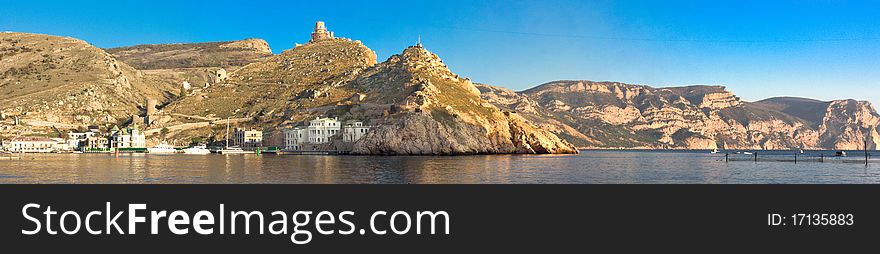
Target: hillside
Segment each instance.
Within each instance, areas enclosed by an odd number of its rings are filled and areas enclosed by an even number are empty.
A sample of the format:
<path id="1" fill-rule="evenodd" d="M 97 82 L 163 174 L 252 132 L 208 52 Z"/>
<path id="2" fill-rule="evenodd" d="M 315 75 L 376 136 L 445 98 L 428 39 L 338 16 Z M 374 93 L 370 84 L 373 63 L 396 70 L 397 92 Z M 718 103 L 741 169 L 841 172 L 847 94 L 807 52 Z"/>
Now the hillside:
<path id="1" fill-rule="evenodd" d="M 83 41 L 71 38 L 46 35 L 10 32 L 2 32 L 0 36 L 0 109 L 4 118 L 1 129 L 4 136 L 49 134 L 64 129 L 70 129 L 88 125 L 103 125 L 120 123 L 129 120 L 132 115 L 141 114 L 146 98 L 168 101 L 173 97 L 171 84 L 146 78 L 142 73 L 124 63 L 118 61 L 111 55 Z M 9 119 L 17 117 L 23 122 L 18 125 Z"/>
<path id="2" fill-rule="evenodd" d="M 339 85 L 354 78 L 360 71 L 375 64 L 375 54 L 361 43 L 345 39 L 335 39 L 316 43 L 306 44 L 260 62 L 248 65 L 232 73 L 226 83 L 213 86 L 169 105 L 168 110 L 177 113 L 197 115 L 210 115 L 222 117 L 258 117 L 260 122 L 278 124 L 298 115 L 294 114 L 298 109 L 313 108 L 330 105 L 349 97 L 354 92 L 338 89 Z"/>
<path id="3" fill-rule="evenodd" d="M 500 106 L 524 112 L 536 119 L 550 119 L 541 123 L 580 146 L 598 148 L 710 149 L 716 148 L 737 149 L 861 149 L 863 139 L 869 139 L 871 147 L 876 147 L 878 123 L 877 114 L 868 102 L 846 101 L 824 102 L 798 98 L 774 98 L 754 103 L 744 102 L 721 86 L 698 86 L 659 88 L 610 82 L 572 81 L 556 81 L 517 93 L 486 86 L 483 97 Z"/>
<path id="4" fill-rule="evenodd" d="M 252 63 L 273 55 L 268 43 L 261 39 L 248 39 L 239 41 L 174 44 L 151 44 L 105 49 L 119 60 L 128 64 L 139 70 L 150 70 L 184 68 L 217 67 L 232 69 Z"/>
<path id="5" fill-rule="evenodd" d="M 194 121 L 214 121 L 219 119 L 234 118 L 243 119 L 236 126 L 279 131 L 282 127 L 294 125 L 304 120 L 320 116 L 342 115 L 347 109 L 336 104 L 347 99 L 356 92 L 339 87 L 344 83 L 355 78 L 360 72 L 376 63 L 375 53 L 360 42 L 342 38 L 335 38 L 302 45 L 243 67 L 231 73 L 226 81 L 194 91 L 187 96 L 170 104 L 160 111 L 165 116 L 159 120 L 156 128 L 178 126 L 188 124 Z M 173 142 L 185 143 L 194 137 L 202 137 L 210 139 L 223 139 L 225 134 L 219 126 L 207 126 L 211 128 L 195 128 L 173 131 L 168 138 Z"/>
<path id="6" fill-rule="evenodd" d="M 355 144 L 354 152 L 365 154 L 475 154 L 510 153 L 577 153 L 575 147 L 551 133 L 537 128 L 515 113 L 503 111 L 480 98 L 480 92 L 470 80 L 460 77 L 449 70 L 438 56 L 419 45 L 411 47 L 368 70 L 347 86 L 364 93 L 367 97 L 362 103 L 373 109 L 387 107 L 379 121 L 373 121 L 376 126 L 361 140 Z"/>

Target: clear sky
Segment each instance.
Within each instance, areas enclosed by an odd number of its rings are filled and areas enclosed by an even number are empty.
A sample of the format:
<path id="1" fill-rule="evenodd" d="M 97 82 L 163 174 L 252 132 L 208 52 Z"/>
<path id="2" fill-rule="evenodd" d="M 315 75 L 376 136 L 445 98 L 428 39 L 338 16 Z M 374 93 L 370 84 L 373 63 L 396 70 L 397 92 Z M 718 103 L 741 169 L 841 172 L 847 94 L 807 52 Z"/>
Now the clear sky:
<path id="1" fill-rule="evenodd" d="M 77 37 L 100 47 L 111 47 L 151 43 L 202 42 L 258 38 L 266 39 L 276 53 L 307 41 L 315 20 L 323 20 L 337 36 L 361 40 L 377 52 L 381 61 L 415 43 L 419 34 L 427 48 L 439 54 L 454 72 L 476 81 L 521 90 L 553 80 L 568 79 L 627 82 L 661 87 L 694 84 L 722 84 L 748 101 L 777 96 L 798 96 L 825 100 L 850 98 L 880 102 L 880 1 L 625 1 L 537 0 L 347 1 L 41 1 L 1 0 L 0 5 L 0 31 L 32 32 Z"/>

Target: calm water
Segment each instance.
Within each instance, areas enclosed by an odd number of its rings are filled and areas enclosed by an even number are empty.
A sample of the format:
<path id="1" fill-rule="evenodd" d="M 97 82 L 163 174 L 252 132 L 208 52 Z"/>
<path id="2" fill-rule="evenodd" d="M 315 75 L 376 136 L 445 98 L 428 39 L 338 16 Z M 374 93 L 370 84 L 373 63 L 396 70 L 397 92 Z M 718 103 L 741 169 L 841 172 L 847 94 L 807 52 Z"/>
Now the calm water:
<path id="1" fill-rule="evenodd" d="M 425 156 L 403 157 L 360 156 L 236 155 L 159 155 L 135 154 L 115 156 L 104 154 L 69 154 L 27 155 L 21 160 L 0 160 L 0 183 L 641 183 L 880 183 L 880 160 L 866 167 L 863 160 L 859 163 L 857 153 L 851 153 L 848 163 L 836 158 L 828 158 L 825 163 L 801 161 L 797 164 L 782 155 L 778 161 L 747 162 L 749 155 L 737 155 L 741 161 L 724 162 L 724 156 L 705 152 L 611 151 L 585 151 L 578 155 L 507 155 L 440 157 Z"/>

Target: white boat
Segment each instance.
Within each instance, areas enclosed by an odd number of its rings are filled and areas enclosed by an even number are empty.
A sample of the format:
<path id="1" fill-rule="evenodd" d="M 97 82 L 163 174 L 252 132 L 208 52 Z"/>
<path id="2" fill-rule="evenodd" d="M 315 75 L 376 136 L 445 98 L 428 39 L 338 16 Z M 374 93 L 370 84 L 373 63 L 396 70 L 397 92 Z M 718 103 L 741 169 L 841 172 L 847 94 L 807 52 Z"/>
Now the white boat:
<path id="1" fill-rule="evenodd" d="M 217 153 L 222 154 L 252 154 L 256 152 L 252 151 L 246 151 L 240 148 L 236 147 L 228 147 L 228 148 L 217 150 Z"/>
<path id="2" fill-rule="evenodd" d="M 743 154 L 748 155 L 752 155 L 755 153 L 751 152 L 743 152 Z"/>
<path id="3" fill-rule="evenodd" d="M 158 145 L 153 147 L 147 148 L 148 153 L 155 154 L 170 154 L 177 153 L 177 151 L 173 146 L 169 145 L 165 142 L 162 142 L 162 143 Z"/>
<path id="4" fill-rule="evenodd" d="M 199 145 L 188 148 L 182 150 L 186 154 L 202 155 L 206 154 L 210 154 L 210 150 L 209 149 L 208 150 L 206 145 Z"/>
<path id="5" fill-rule="evenodd" d="M 835 156 L 840 157 L 847 157 L 847 153 L 844 151 L 839 151 L 837 152 L 836 152 Z"/>
<path id="6" fill-rule="evenodd" d="M 716 147 L 715 150 L 714 148 L 712 152 L 711 150 L 711 154 L 715 154 L 719 153 L 719 151 Z"/>

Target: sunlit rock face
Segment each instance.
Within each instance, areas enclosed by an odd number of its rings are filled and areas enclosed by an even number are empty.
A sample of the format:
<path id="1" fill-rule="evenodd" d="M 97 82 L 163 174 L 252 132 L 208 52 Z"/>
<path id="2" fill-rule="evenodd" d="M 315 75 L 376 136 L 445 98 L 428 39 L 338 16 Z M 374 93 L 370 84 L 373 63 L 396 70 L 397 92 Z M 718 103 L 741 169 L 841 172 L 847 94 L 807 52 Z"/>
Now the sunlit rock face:
<path id="1" fill-rule="evenodd" d="M 387 110 L 367 135 L 354 145 L 354 153 L 363 154 L 449 155 L 458 154 L 507 154 L 512 153 L 525 154 L 578 153 L 577 148 L 548 131 L 537 128 L 514 112 L 501 110 L 480 97 L 481 91 L 469 80 L 452 73 L 437 55 L 420 46 L 413 46 L 366 71 L 358 78 L 348 84 L 351 89 L 360 91 L 368 95 L 363 103 L 387 106 Z"/>
<path id="2" fill-rule="evenodd" d="M 866 140 L 869 148 L 875 148 L 878 141 L 878 115 L 869 103 L 850 100 L 827 102 L 798 98 L 774 98 L 752 103 L 744 102 L 721 86 L 698 86 L 657 88 L 613 82 L 569 81 L 555 81 L 519 93 L 481 84 L 482 97 L 503 108 L 520 109 L 538 124 L 579 146 L 597 148 L 712 149 L 716 148 L 735 149 L 862 149 Z"/>

